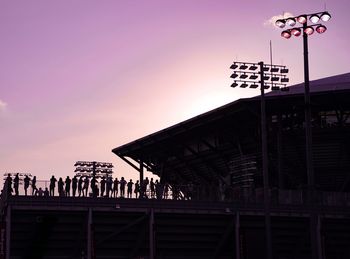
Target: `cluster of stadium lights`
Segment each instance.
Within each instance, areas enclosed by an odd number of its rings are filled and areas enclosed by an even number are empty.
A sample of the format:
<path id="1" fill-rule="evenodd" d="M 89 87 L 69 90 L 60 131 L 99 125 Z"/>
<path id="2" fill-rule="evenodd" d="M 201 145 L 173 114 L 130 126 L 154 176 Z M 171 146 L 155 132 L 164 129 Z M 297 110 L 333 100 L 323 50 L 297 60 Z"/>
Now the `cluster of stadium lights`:
<path id="1" fill-rule="evenodd" d="M 75 172 L 92 172 L 104 174 L 109 174 L 113 173 L 112 167 L 113 169 L 113 165 L 112 163 L 100 162 L 81 161 L 77 161 L 74 166 L 76 167 Z"/>
<path id="2" fill-rule="evenodd" d="M 234 62 L 229 68 L 234 70 L 233 74 L 230 77 L 235 80 L 231 85 L 231 87 L 235 87 L 239 86 L 242 88 L 247 88 L 249 85 L 249 88 L 258 88 L 261 81 L 261 72 L 263 72 L 264 89 L 279 90 L 283 91 L 287 91 L 290 89 L 286 85 L 290 80 L 285 76 L 288 72 L 287 66 L 276 65 L 272 65 L 264 64 L 262 70 L 264 71 L 259 71 L 260 65 L 256 63 L 240 62 Z"/>
<path id="3" fill-rule="evenodd" d="M 327 12 L 321 12 L 319 13 L 310 14 L 306 15 L 307 14 L 300 15 L 296 17 L 289 17 L 285 19 L 278 19 L 275 23 L 276 26 L 282 29 L 283 28 L 287 25 L 294 28 L 292 28 L 282 31 L 281 36 L 287 39 L 289 39 L 292 35 L 297 37 L 301 35 L 302 31 L 307 35 L 312 35 L 315 31 L 314 27 L 316 27 L 316 31 L 320 34 L 324 33 L 327 29 L 327 27 L 321 24 L 317 24 L 321 21 L 325 22 L 329 21 L 331 19 L 331 15 Z M 307 24 L 308 19 L 314 24 L 311 25 L 305 26 L 303 26 Z M 304 25 L 300 27 L 293 27 L 298 23 Z"/>

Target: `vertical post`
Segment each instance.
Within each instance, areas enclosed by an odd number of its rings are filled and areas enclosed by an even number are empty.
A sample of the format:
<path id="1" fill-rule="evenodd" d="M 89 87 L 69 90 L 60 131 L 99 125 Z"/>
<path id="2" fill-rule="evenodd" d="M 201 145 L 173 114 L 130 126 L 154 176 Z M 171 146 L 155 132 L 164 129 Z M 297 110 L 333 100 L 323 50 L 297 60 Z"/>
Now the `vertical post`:
<path id="1" fill-rule="evenodd" d="M 149 231 L 149 259 L 154 259 L 154 210 L 152 207 L 150 210 Z"/>
<path id="2" fill-rule="evenodd" d="M 240 216 L 238 211 L 237 211 L 235 219 L 235 247 L 236 259 L 240 259 L 241 254 L 240 243 Z"/>
<path id="3" fill-rule="evenodd" d="M 10 250 L 11 228 L 11 205 L 8 205 L 6 211 L 6 233 L 5 250 L 6 248 L 5 257 L 6 259 L 10 259 Z"/>
<path id="4" fill-rule="evenodd" d="M 88 216 L 87 233 L 87 259 L 92 259 L 92 225 L 92 208 L 89 208 L 88 211 Z"/>
<path id="5" fill-rule="evenodd" d="M 140 179 L 140 184 L 142 184 L 144 176 L 144 171 L 143 160 L 140 160 L 140 171 L 139 169 L 140 177 L 139 175 Z"/>
<path id="6" fill-rule="evenodd" d="M 259 61 L 260 71 L 260 80 L 261 86 L 260 84 L 261 94 L 261 124 L 262 158 L 262 162 L 263 184 L 264 194 L 265 216 L 265 224 L 266 246 L 266 253 L 267 259 L 272 259 L 272 251 L 271 230 L 270 207 L 269 187 L 268 170 L 268 164 L 267 143 L 266 120 L 266 109 L 265 104 L 264 87 L 264 63 Z"/>
<path id="7" fill-rule="evenodd" d="M 282 171 L 283 165 L 283 160 L 282 151 L 283 153 L 282 146 L 282 116 L 280 112 L 279 111 L 277 121 L 278 125 L 277 138 L 277 143 L 278 161 L 278 185 L 279 189 L 284 189 L 284 182 L 283 169 Z"/>
<path id="8" fill-rule="evenodd" d="M 312 259 L 323 259 L 323 253 L 321 235 L 321 220 L 320 216 L 313 212 L 310 215 L 310 229 L 311 247 Z"/>
<path id="9" fill-rule="evenodd" d="M 305 92 L 304 96 L 305 102 L 305 128 L 306 150 L 306 164 L 307 172 L 308 188 L 309 192 L 313 197 L 314 185 L 314 174 L 313 165 L 312 142 L 312 136 L 311 113 L 310 91 L 309 82 L 309 75 L 308 52 L 308 35 L 304 31 L 303 35 L 304 67 L 304 80 Z M 303 31 L 307 28 L 307 23 L 303 23 Z"/>

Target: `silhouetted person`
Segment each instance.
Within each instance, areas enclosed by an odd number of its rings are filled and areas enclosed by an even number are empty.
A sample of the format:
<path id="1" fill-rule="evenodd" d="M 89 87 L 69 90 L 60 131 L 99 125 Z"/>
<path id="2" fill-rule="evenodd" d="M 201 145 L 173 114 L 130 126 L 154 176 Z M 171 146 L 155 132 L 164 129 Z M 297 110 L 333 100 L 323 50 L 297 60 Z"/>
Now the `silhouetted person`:
<path id="1" fill-rule="evenodd" d="M 144 186 L 145 184 L 144 189 L 144 194 L 147 199 L 148 197 L 147 192 L 149 181 L 148 177 L 147 177 L 143 180 Z"/>
<path id="2" fill-rule="evenodd" d="M 64 196 L 64 190 L 63 192 L 64 187 L 64 183 L 62 177 L 60 177 L 58 181 L 58 192 L 60 197 Z"/>
<path id="3" fill-rule="evenodd" d="M 36 176 L 34 176 L 32 180 L 32 195 L 34 195 L 38 190 L 36 186 Z"/>
<path id="4" fill-rule="evenodd" d="M 138 198 L 139 196 L 140 191 L 140 187 L 139 180 L 137 180 L 136 184 L 135 182 L 134 194 L 135 192 L 135 197 Z"/>
<path id="5" fill-rule="evenodd" d="M 18 196 L 19 194 L 19 174 L 17 173 L 15 177 L 13 183 L 14 181 L 14 185 L 15 195 Z"/>
<path id="6" fill-rule="evenodd" d="M 127 196 L 128 198 L 132 198 L 132 189 L 134 182 L 133 184 L 132 179 L 130 179 L 130 180 L 127 184 Z"/>
<path id="7" fill-rule="evenodd" d="M 155 185 L 153 181 L 153 178 L 151 178 L 150 183 L 150 190 L 151 198 L 154 198 L 155 196 Z"/>
<path id="8" fill-rule="evenodd" d="M 110 194 L 112 191 L 113 180 L 111 176 L 109 176 L 108 178 L 107 176 L 106 185 L 106 197 L 110 197 Z"/>
<path id="9" fill-rule="evenodd" d="M 123 197 L 125 196 L 125 187 L 127 182 L 125 181 L 124 177 L 121 177 L 120 184 L 120 196 Z"/>
<path id="10" fill-rule="evenodd" d="M 54 193 L 56 185 L 57 180 L 54 176 L 53 174 L 52 177 L 50 179 L 50 187 L 49 185 L 50 191 L 50 196 L 54 196 Z"/>
<path id="11" fill-rule="evenodd" d="M 97 193 L 96 190 L 97 192 L 96 180 L 95 176 L 93 176 L 90 182 L 90 186 L 92 191 L 92 195 L 95 199 L 97 197 Z"/>
<path id="12" fill-rule="evenodd" d="M 12 179 L 10 174 L 9 173 L 6 179 L 7 195 L 11 196 L 12 194 Z"/>
<path id="13" fill-rule="evenodd" d="M 118 193 L 118 188 L 119 182 L 118 178 L 115 178 L 114 182 L 113 180 L 113 197 L 117 197 Z"/>
<path id="14" fill-rule="evenodd" d="M 70 196 L 71 180 L 69 177 L 70 176 L 67 176 L 65 182 L 65 194 L 67 197 Z"/>
<path id="15" fill-rule="evenodd" d="M 104 195 L 106 183 L 105 177 L 102 177 L 100 184 L 101 193 L 101 197 L 105 196 Z"/>
<path id="16" fill-rule="evenodd" d="M 44 194 L 45 197 L 49 197 L 50 195 L 49 196 L 49 191 L 47 187 L 45 187 Z"/>
<path id="17" fill-rule="evenodd" d="M 161 185 L 158 181 L 157 179 L 155 182 L 155 183 L 156 198 L 159 200 L 162 199 L 163 189 L 162 183 Z"/>
<path id="18" fill-rule="evenodd" d="M 145 178 L 141 183 L 140 188 L 140 198 L 148 198 L 147 193 L 148 178 L 146 182 Z"/>
<path id="19" fill-rule="evenodd" d="M 28 175 L 26 175 L 24 179 L 24 186 L 25 196 L 27 196 L 27 191 L 29 187 L 30 183 L 30 179 Z"/>
<path id="20" fill-rule="evenodd" d="M 83 189 L 83 185 L 84 179 L 83 181 L 83 176 L 80 176 L 79 180 L 78 181 L 78 194 L 80 198 Z"/>
<path id="21" fill-rule="evenodd" d="M 86 176 L 84 180 L 83 191 L 83 196 L 85 196 L 87 197 L 88 195 L 89 179 L 87 176 Z M 84 194 L 85 192 L 85 195 Z"/>
<path id="22" fill-rule="evenodd" d="M 74 176 L 72 180 L 72 194 L 74 198 L 76 193 L 78 182 L 78 180 L 76 176 Z"/>
<path id="23" fill-rule="evenodd" d="M 39 190 L 37 190 L 35 196 L 40 196 L 41 198 L 44 194 L 44 192 L 40 186 Z"/>

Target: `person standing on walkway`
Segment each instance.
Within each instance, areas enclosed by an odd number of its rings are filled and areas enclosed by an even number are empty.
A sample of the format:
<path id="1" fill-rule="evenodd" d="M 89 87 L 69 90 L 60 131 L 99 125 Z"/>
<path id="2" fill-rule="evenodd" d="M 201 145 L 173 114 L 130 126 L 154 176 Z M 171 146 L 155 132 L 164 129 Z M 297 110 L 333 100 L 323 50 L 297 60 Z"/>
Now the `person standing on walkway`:
<path id="1" fill-rule="evenodd" d="M 77 177 L 75 175 L 72 180 L 72 187 L 73 197 L 75 197 L 77 187 L 78 181 Z"/>
<path id="2" fill-rule="evenodd" d="M 86 176 L 84 180 L 83 191 L 83 196 L 87 197 L 88 195 L 89 182 L 89 178 Z M 84 194 L 85 192 L 85 196 Z"/>
<path id="3" fill-rule="evenodd" d="M 113 197 L 114 197 L 116 198 L 118 194 L 118 188 L 119 182 L 118 178 L 115 178 L 114 182 L 113 183 Z"/>
<path id="4" fill-rule="evenodd" d="M 36 186 L 36 176 L 34 176 L 32 180 L 32 195 L 35 195 L 38 190 Z"/>
<path id="5" fill-rule="evenodd" d="M 15 195 L 18 196 L 19 194 L 19 174 L 17 173 L 14 179 L 14 183 Z"/>
<path id="6" fill-rule="evenodd" d="M 127 182 L 126 181 L 123 176 L 122 178 L 121 176 L 120 185 L 120 197 L 123 197 L 124 199 L 125 193 L 125 187 Z"/>
<path id="7" fill-rule="evenodd" d="M 24 179 L 24 186 L 25 196 L 27 196 L 27 191 L 29 187 L 30 183 L 30 179 L 28 175 L 26 175 Z"/>
<path id="8" fill-rule="evenodd" d="M 78 195 L 80 198 L 83 189 L 83 185 L 84 179 L 83 181 L 83 176 L 80 176 L 79 180 L 78 181 Z"/>
<path id="9" fill-rule="evenodd" d="M 49 191 L 50 196 L 54 196 L 55 188 L 57 180 L 54 176 L 53 174 L 51 178 L 50 179 L 50 183 L 49 187 L 50 189 L 50 193 Z"/>
<path id="10" fill-rule="evenodd" d="M 128 198 L 132 198 L 132 189 L 134 182 L 133 184 L 132 179 L 130 179 L 130 180 L 127 184 L 127 196 Z"/>
<path id="11" fill-rule="evenodd" d="M 60 197 L 64 196 L 64 190 L 63 192 L 64 183 L 62 177 L 60 177 L 58 181 L 58 192 Z"/>
<path id="12" fill-rule="evenodd" d="M 65 194 L 67 197 L 70 196 L 71 178 L 70 180 L 69 176 L 67 176 L 65 182 Z"/>
<path id="13" fill-rule="evenodd" d="M 102 177 L 101 181 L 100 182 L 101 197 L 105 196 L 104 195 L 106 183 L 105 177 Z"/>

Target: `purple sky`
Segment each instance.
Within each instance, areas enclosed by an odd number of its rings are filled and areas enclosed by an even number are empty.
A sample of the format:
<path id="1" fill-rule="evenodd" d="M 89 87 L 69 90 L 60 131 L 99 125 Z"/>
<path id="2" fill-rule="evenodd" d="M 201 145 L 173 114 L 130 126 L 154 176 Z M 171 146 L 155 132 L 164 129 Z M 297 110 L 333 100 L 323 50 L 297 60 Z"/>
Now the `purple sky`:
<path id="1" fill-rule="evenodd" d="M 231 83 L 229 66 L 234 60 L 255 62 L 264 61 L 269 62 L 269 41 L 272 40 L 274 63 L 286 65 L 290 68 L 290 80 L 292 84 L 303 82 L 303 63 L 302 38 L 295 38 L 287 40 L 280 37 L 280 31 L 265 23 L 273 16 L 288 12 L 294 15 L 323 11 L 325 1 L 225 0 L 124 0 L 82 1 L 13 0 L 0 1 L 0 172 L 29 172 L 41 179 L 48 179 L 52 173 L 60 176 L 73 175 L 75 160 L 91 160 L 111 162 L 116 166 L 115 175 L 136 178 L 138 174 L 112 153 L 111 149 L 237 99 L 257 95 L 259 91 L 233 89 L 229 87 Z M 333 0 L 327 2 L 327 9 L 333 16 L 327 24 L 328 30 L 325 34 L 309 36 L 310 80 L 350 72 L 348 12 L 350 8 L 349 0 Z"/>

